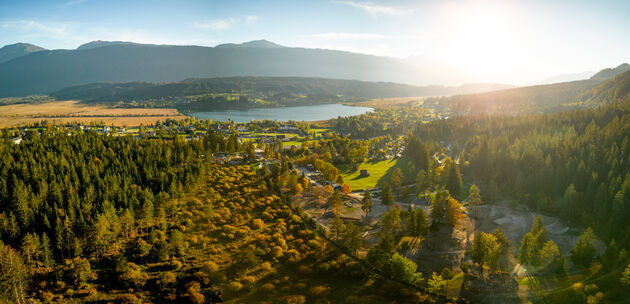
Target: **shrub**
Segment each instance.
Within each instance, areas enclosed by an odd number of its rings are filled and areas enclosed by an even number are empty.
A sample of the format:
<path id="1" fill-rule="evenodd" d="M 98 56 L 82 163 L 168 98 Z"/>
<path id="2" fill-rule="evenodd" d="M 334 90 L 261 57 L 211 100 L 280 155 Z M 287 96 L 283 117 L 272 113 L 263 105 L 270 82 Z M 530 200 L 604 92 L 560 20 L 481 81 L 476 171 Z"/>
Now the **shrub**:
<path id="1" fill-rule="evenodd" d="M 281 257 L 283 254 L 283 250 L 282 248 L 278 246 L 274 246 L 272 249 L 272 255 L 277 258 Z"/>
<path id="2" fill-rule="evenodd" d="M 126 293 L 128 294 L 122 294 L 117 297 L 117 299 L 120 303 L 125 304 L 139 304 L 143 302 L 139 299 L 133 294 Z"/>
<path id="3" fill-rule="evenodd" d="M 285 297 L 285 303 L 290 304 L 302 304 L 306 303 L 306 297 L 302 295 L 291 295 Z"/>
<path id="4" fill-rule="evenodd" d="M 266 283 L 261 286 L 261 289 L 266 292 L 270 292 L 274 290 L 275 286 L 271 283 Z"/>
<path id="5" fill-rule="evenodd" d="M 233 292 L 237 292 L 243 288 L 243 286 L 240 282 L 232 281 L 234 282 L 230 282 L 227 287 L 228 289 L 229 290 Z"/>
<path id="6" fill-rule="evenodd" d="M 210 275 L 218 271 L 219 270 L 219 266 L 214 262 L 210 261 L 203 263 L 200 269 L 200 271 L 201 271 L 209 275 Z"/>
<path id="7" fill-rule="evenodd" d="M 188 296 L 191 303 L 196 304 L 201 304 L 205 303 L 205 298 L 203 294 L 199 293 L 190 293 Z"/>
<path id="8" fill-rule="evenodd" d="M 325 286 L 314 286 L 309 289 L 310 294 L 315 297 L 323 297 L 327 296 L 329 292 L 329 288 Z"/>
<path id="9" fill-rule="evenodd" d="M 251 228 L 254 229 L 260 229 L 264 227 L 264 221 L 261 219 L 254 219 L 251 224 Z"/>
<path id="10" fill-rule="evenodd" d="M 122 272 L 119 276 L 119 280 L 123 282 L 126 287 L 140 288 L 144 286 L 148 278 L 149 278 L 147 274 L 143 271 L 141 267 L 133 263 L 129 262 L 123 267 Z"/>
<path id="11" fill-rule="evenodd" d="M 318 270 L 319 272 L 326 273 L 330 270 L 330 265 L 328 263 L 324 262 L 320 264 L 319 263 Z"/>

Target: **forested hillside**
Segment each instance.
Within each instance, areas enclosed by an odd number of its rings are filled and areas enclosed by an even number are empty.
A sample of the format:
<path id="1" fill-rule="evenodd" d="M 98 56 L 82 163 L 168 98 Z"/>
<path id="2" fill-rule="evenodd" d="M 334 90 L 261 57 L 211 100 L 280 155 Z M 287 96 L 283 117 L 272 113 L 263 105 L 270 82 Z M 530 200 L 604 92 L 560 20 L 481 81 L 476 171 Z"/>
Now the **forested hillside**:
<path id="1" fill-rule="evenodd" d="M 612 78 L 627 71 L 629 66 L 625 63 L 616 68 L 603 70 L 589 79 L 555 84 L 532 86 L 482 93 L 439 98 L 427 99 L 426 104 L 438 103 L 445 107 L 448 107 L 453 114 L 465 115 L 490 114 L 521 114 L 566 111 L 583 108 L 594 105 L 594 98 L 583 97 L 597 90 L 599 85 Z"/>
<path id="2" fill-rule="evenodd" d="M 350 80 L 319 78 L 279 77 L 229 77 L 225 78 L 212 78 L 192 79 L 164 84 L 139 82 L 123 83 L 95 83 L 64 88 L 50 95 L 60 100 L 76 99 L 86 102 L 122 102 L 121 105 L 150 106 L 175 106 L 187 110 L 207 110 L 219 108 L 232 108 L 316 104 L 363 100 L 378 98 L 460 94 L 474 92 L 502 89 L 508 86 L 495 84 L 478 84 L 455 87 L 434 86 L 422 87 L 386 82 L 369 82 Z"/>
<path id="3" fill-rule="evenodd" d="M 591 109 L 551 114 L 535 114 L 519 116 L 476 116 L 458 117 L 417 126 L 415 134 L 423 140 L 435 143 L 444 141 L 452 144 L 462 166 L 464 174 L 481 184 L 482 191 L 489 197 L 509 197 L 541 213 L 559 216 L 579 227 L 592 227 L 598 236 L 610 245 L 603 256 L 597 260 L 604 266 L 591 281 L 601 288 L 611 302 L 619 301 L 628 295 L 620 282 L 621 273 L 629 262 L 627 252 L 630 247 L 630 226 L 627 219 L 630 215 L 630 115 L 630 100 L 626 86 L 630 74 L 626 73 L 603 84 L 598 88 L 596 96 L 604 96 L 602 100 L 609 103 Z M 594 261 L 592 254 L 585 265 Z M 566 297 L 566 293 L 553 301 Z"/>

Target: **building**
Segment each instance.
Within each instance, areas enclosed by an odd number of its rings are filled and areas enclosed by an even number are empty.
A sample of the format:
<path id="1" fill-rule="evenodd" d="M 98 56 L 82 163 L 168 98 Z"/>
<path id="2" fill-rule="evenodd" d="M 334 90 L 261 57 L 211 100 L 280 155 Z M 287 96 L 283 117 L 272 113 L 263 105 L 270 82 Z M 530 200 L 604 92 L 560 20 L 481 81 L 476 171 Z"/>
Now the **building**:
<path id="1" fill-rule="evenodd" d="M 11 141 L 15 144 L 20 144 L 22 140 L 22 138 L 20 137 L 14 137 L 16 138 L 12 138 Z"/>

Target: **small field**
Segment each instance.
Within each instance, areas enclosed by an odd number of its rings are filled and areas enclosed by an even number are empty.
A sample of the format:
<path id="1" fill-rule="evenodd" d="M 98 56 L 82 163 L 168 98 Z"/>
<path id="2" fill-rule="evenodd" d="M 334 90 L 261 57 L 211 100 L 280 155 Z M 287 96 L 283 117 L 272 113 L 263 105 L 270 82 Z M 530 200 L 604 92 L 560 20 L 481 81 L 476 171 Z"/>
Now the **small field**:
<path id="1" fill-rule="evenodd" d="M 403 184 L 407 184 L 413 182 L 414 178 L 415 168 L 410 159 L 406 158 L 401 158 L 399 159 L 391 159 L 375 162 L 365 162 L 361 164 L 359 170 L 353 171 L 349 168 L 339 168 L 345 182 L 354 190 L 375 188 L 381 181 L 389 182 L 391 174 L 396 168 L 400 168 L 404 176 Z M 367 170 L 370 176 L 366 177 L 360 177 L 360 170 Z"/>
<path id="2" fill-rule="evenodd" d="M 85 123 L 98 122 L 120 126 L 137 126 L 141 124 L 152 124 L 159 120 L 174 119 L 184 119 L 186 116 L 179 114 L 176 109 L 168 108 L 161 109 L 147 108 L 111 108 L 100 105 L 84 105 L 77 101 L 56 101 L 38 104 L 19 104 L 0 106 L 0 128 L 28 125 L 45 120 L 58 123 L 77 122 Z"/>

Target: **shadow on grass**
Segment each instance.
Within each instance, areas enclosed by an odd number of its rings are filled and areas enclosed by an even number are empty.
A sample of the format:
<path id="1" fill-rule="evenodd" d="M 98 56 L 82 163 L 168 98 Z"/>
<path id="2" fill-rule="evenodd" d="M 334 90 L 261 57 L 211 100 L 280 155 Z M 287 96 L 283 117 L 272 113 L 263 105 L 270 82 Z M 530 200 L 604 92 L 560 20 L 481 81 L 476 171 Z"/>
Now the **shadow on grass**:
<path id="1" fill-rule="evenodd" d="M 377 185 L 381 185 L 386 182 L 386 183 L 390 183 L 391 179 L 391 176 L 396 169 L 400 167 L 401 173 L 402 171 L 403 179 L 402 184 L 405 185 L 411 183 L 415 180 L 415 166 L 410 158 L 401 158 L 396 160 L 396 164 L 388 169 L 384 175 L 377 181 Z"/>

